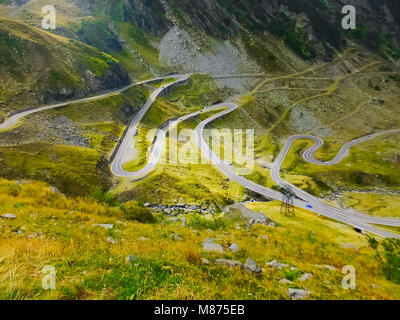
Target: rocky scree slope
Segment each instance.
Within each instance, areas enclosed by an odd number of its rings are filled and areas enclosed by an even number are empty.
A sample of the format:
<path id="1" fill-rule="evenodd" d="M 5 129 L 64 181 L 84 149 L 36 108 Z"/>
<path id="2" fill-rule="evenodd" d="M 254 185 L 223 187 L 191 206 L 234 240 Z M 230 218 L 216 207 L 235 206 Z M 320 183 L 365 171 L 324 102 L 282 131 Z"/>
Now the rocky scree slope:
<path id="1" fill-rule="evenodd" d="M 175 23 L 186 29 L 191 28 L 223 40 L 240 34 L 245 31 L 262 36 L 266 32 L 271 33 L 284 40 L 287 45 L 304 58 L 309 59 L 319 55 L 329 59 L 334 50 L 346 46 L 346 39 L 351 38 L 363 43 L 371 49 L 390 56 L 399 48 L 400 38 L 400 4 L 395 0 L 276 0 L 207 0 L 195 2 L 188 0 L 123 0 L 115 1 L 93 0 L 75 1 L 77 6 L 92 13 L 101 12 L 106 13 L 116 20 L 129 22 L 153 35 L 161 36 L 166 34 Z M 357 7 L 358 31 L 345 31 L 341 29 L 342 7 L 349 4 Z"/>

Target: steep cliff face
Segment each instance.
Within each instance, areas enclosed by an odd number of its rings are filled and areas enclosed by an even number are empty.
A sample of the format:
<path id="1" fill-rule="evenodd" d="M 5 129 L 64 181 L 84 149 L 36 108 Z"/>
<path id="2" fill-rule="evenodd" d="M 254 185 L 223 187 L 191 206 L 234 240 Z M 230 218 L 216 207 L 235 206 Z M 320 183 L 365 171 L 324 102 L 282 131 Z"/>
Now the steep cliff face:
<path id="1" fill-rule="evenodd" d="M 400 3 L 396 0 L 242 0 L 205 0 L 201 1 L 183 0 L 122 0 L 118 1 L 100 0 L 77 1 L 78 6 L 93 12 L 100 11 L 105 12 L 115 19 L 129 22 L 153 35 L 164 36 L 176 23 L 185 29 L 192 28 L 222 40 L 239 35 L 244 31 L 257 34 L 271 33 L 283 39 L 288 46 L 303 58 L 310 59 L 320 56 L 331 56 L 333 48 L 340 49 L 346 45 L 346 39 L 355 40 L 375 51 L 391 55 L 393 50 L 399 48 L 400 40 Z M 354 5 L 357 10 L 358 31 L 344 31 L 341 27 L 342 16 L 341 11 L 342 7 L 349 4 Z"/>
<path id="2" fill-rule="evenodd" d="M 183 0 L 71 0 L 67 3 L 73 3 L 82 10 L 90 15 L 104 14 L 115 21 L 128 22 L 154 36 L 163 36 L 169 32 L 173 26 L 178 25 L 181 29 L 188 30 L 192 29 L 221 40 L 225 40 L 242 35 L 244 31 L 260 37 L 272 34 L 279 39 L 283 39 L 287 46 L 304 59 L 312 59 L 316 57 L 325 57 L 329 59 L 335 49 L 340 49 L 346 46 L 347 40 L 356 41 L 381 54 L 390 57 L 397 57 L 400 44 L 400 4 L 398 0 L 205 0 L 199 1 Z M 343 17 L 341 10 L 344 5 L 354 5 L 357 10 L 357 23 L 358 27 L 356 31 L 344 31 L 341 27 L 341 21 Z M 15 5 L 24 5 L 25 1 L 11 1 Z M 119 47 L 115 42 L 111 47 Z M 81 40 L 85 41 L 85 36 L 81 36 Z"/>
<path id="3" fill-rule="evenodd" d="M 136 26 L 148 32 L 153 35 L 162 35 L 166 33 L 171 26 L 171 22 L 165 18 L 165 10 L 163 5 L 160 0 L 82 0 L 84 1 L 77 0 L 75 2 L 77 6 L 89 12 L 94 13 L 102 12 L 110 15 L 113 19 L 132 23 Z"/>
<path id="4" fill-rule="evenodd" d="M 190 0 L 167 0 L 167 5 L 187 23 L 204 32 L 220 38 L 225 39 L 244 30 L 256 33 L 270 32 L 285 39 L 288 45 L 306 58 L 313 57 L 312 53 L 300 53 L 305 49 L 300 42 L 314 47 L 320 44 L 332 46 L 338 49 L 345 45 L 345 38 L 350 35 L 356 38 L 373 49 L 378 49 L 384 39 L 397 48 L 400 42 L 400 3 L 395 0 L 329 0 L 207 0 L 195 2 Z M 342 7 L 349 4 L 355 5 L 357 12 L 359 32 L 345 32 L 341 27 L 342 16 L 341 11 Z"/>

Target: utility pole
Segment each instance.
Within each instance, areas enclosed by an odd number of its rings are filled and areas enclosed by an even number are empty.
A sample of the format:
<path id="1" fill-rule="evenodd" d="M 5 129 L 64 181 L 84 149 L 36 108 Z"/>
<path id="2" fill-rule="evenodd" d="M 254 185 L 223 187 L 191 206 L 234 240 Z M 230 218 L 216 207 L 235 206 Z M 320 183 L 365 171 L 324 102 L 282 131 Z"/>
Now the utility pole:
<path id="1" fill-rule="evenodd" d="M 280 212 L 285 214 L 287 216 L 293 216 L 295 215 L 294 198 L 297 196 L 289 186 L 286 186 L 280 185 L 281 190 L 283 194 L 283 197 Z"/>

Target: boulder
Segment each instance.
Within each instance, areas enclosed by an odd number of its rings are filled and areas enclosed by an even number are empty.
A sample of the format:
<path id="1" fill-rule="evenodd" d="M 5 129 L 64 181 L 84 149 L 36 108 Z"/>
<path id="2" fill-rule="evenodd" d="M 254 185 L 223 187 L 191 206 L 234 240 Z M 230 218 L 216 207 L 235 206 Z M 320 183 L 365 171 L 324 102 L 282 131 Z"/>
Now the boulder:
<path id="1" fill-rule="evenodd" d="M 52 193 L 61 194 L 62 194 L 59 190 L 59 189 L 53 186 L 50 186 L 49 188 Z"/>
<path id="2" fill-rule="evenodd" d="M 314 276 L 310 273 L 307 273 L 303 274 L 300 278 L 299 276 L 299 281 L 305 281 L 310 279 Z"/>
<path id="3" fill-rule="evenodd" d="M 116 242 L 116 241 L 112 236 L 111 238 L 110 236 L 106 238 L 106 240 L 108 243 L 115 244 Z"/>
<path id="4" fill-rule="evenodd" d="M 239 247 L 237 243 L 233 243 L 229 248 L 231 252 L 235 253 L 239 251 Z"/>
<path id="5" fill-rule="evenodd" d="M 237 267 L 241 267 L 243 266 L 241 262 L 235 260 L 223 259 L 217 259 L 215 262 L 216 265 L 220 265 L 229 267 L 233 267 L 233 268 Z"/>
<path id="6" fill-rule="evenodd" d="M 244 271 L 245 270 L 248 272 L 256 274 L 261 274 L 262 272 L 261 268 L 251 259 L 249 257 L 246 262 L 243 267 L 244 267 Z"/>
<path id="7" fill-rule="evenodd" d="M 127 256 L 125 262 L 126 260 L 126 264 L 131 264 L 136 261 L 137 261 L 137 256 L 136 256 L 132 254 L 131 254 Z"/>
<path id="8" fill-rule="evenodd" d="M 291 267 L 288 264 L 280 263 L 275 260 L 273 260 L 265 264 L 268 266 L 272 268 L 275 268 L 281 270 L 281 269 Z"/>
<path id="9" fill-rule="evenodd" d="M 251 225 L 258 224 L 268 225 L 269 226 L 274 227 L 278 224 L 263 214 L 259 212 L 253 211 L 249 209 L 240 203 L 235 203 L 234 205 L 226 206 L 223 210 L 225 214 L 228 219 L 238 219 Z"/>
<path id="10" fill-rule="evenodd" d="M 101 227 L 107 230 L 109 229 L 113 229 L 114 227 L 114 225 L 112 224 L 92 224 L 93 227 Z"/>
<path id="11" fill-rule="evenodd" d="M 285 278 L 280 280 L 279 279 L 279 283 L 284 284 L 291 284 L 294 282 L 290 280 L 289 280 Z"/>
<path id="12" fill-rule="evenodd" d="M 294 300 L 303 299 L 308 297 L 310 293 L 310 291 L 301 289 L 297 289 L 289 288 L 287 293 L 291 300 Z"/>
<path id="13" fill-rule="evenodd" d="M 9 213 L 7 213 L 0 216 L 0 217 L 4 219 L 10 219 L 12 220 L 17 218 L 17 216 L 13 214 Z"/>
<path id="14" fill-rule="evenodd" d="M 203 250 L 205 251 L 209 251 L 214 252 L 223 253 L 224 251 L 223 247 L 221 245 L 214 242 L 216 240 L 213 238 L 206 238 L 203 243 Z"/>

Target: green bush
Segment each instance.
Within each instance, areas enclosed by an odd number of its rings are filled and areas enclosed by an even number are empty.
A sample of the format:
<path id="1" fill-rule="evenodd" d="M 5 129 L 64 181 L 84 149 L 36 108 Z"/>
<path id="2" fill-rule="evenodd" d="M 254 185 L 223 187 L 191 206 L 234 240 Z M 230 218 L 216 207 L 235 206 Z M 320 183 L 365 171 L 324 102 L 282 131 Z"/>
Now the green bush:
<path id="1" fill-rule="evenodd" d="M 302 276 L 303 272 L 298 270 L 284 270 L 285 277 L 286 279 L 291 281 L 295 281 L 300 277 Z"/>
<path id="2" fill-rule="evenodd" d="M 16 197 L 18 196 L 21 189 L 18 185 L 14 184 L 8 184 L 8 194 L 12 196 Z"/>
<path id="3" fill-rule="evenodd" d="M 383 241 L 382 245 L 384 248 L 383 271 L 384 274 L 388 280 L 392 281 L 397 284 L 400 284 L 400 239 L 387 239 Z"/>
<path id="4" fill-rule="evenodd" d="M 128 220 L 135 220 L 144 223 L 154 223 L 156 220 L 149 208 L 142 206 L 136 202 L 128 202 L 121 206 L 122 209 L 125 213 Z"/>
<path id="5" fill-rule="evenodd" d="M 191 227 L 195 229 L 201 229 L 206 230 L 204 229 L 219 230 L 225 230 L 227 226 L 227 221 L 224 219 L 220 217 L 211 219 L 207 219 L 198 214 L 194 214 L 194 215 L 190 217 L 188 224 Z"/>
<path id="6" fill-rule="evenodd" d="M 102 188 L 95 188 L 93 192 L 92 193 L 92 197 L 98 201 L 98 202 L 108 204 L 108 205 L 113 207 L 118 206 L 120 205 L 120 201 L 119 201 L 117 196 L 101 189 Z"/>

